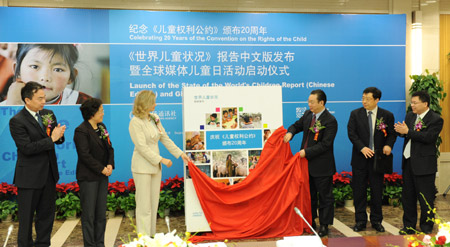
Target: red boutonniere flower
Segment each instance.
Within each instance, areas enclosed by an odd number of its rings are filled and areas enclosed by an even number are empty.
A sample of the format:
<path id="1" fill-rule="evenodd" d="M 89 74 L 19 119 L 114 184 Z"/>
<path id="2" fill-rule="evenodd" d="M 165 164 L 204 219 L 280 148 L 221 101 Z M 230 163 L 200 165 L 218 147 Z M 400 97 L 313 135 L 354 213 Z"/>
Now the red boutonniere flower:
<path id="1" fill-rule="evenodd" d="M 317 120 L 313 126 L 309 128 L 314 134 L 315 132 L 314 141 L 317 141 L 318 139 L 318 137 L 320 130 L 326 128 L 326 127 L 321 125 L 320 120 Z"/>
<path id="2" fill-rule="evenodd" d="M 111 144 L 109 134 L 109 133 L 103 125 L 99 125 L 99 127 L 101 134 L 100 138 L 101 138 L 105 140 L 105 138 L 110 146 Z"/>
<path id="3" fill-rule="evenodd" d="M 384 133 L 384 137 L 388 136 L 387 135 L 387 134 L 386 130 L 387 126 L 384 122 L 383 117 L 379 118 L 381 119 L 376 119 L 376 129 L 382 131 Z"/>
<path id="4" fill-rule="evenodd" d="M 44 127 L 45 125 L 47 135 L 50 136 L 51 129 L 51 125 L 54 121 L 53 116 L 53 114 L 49 113 L 47 114 L 42 116 L 42 120 Z"/>
<path id="5" fill-rule="evenodd" d="M 416 131 L 420 131 L 425 128 L 427 127 L 424 123 L 422 119 L 419 117 L 417 122 L 414 127 L 415 132 Z"/>

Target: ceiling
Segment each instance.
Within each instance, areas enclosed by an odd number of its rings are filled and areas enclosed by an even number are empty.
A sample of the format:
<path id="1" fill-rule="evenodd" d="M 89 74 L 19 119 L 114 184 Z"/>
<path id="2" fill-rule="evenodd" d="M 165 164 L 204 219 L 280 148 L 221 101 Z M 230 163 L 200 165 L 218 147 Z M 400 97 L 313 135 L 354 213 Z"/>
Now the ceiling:
<path id="1" fill-rule="evenodd" d="M 5 0 L 0 0 L 3 6 L 20 7 L 48 7 L 71 8 L 92 8 L 117 9 L 166 10 L 195 11 L 217 11 L 262 12 L 306 12 L 329 13 L 389 13 L 390 5 L 396 2 L 403 2 L 406 0 L 275 0 L 206 0 L 108 0 Z M 450 0 L 411 0 L 412 10 L 419 10 L 421 5 L 440 4 L 440 11 L 450 11 Z"/>

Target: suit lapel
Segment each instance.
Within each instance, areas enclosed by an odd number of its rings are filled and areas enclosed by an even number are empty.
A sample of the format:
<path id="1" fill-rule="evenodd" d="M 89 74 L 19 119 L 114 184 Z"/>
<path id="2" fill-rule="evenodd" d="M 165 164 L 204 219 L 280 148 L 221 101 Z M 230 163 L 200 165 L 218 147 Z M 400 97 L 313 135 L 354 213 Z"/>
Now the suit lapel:
<path id="1" fill-rule="evenodd" d="M 24 107 L 22 111 L 22 113 L 27 121 L 29 121 L 37 130 L 40 133 L 44 136 L 46 136 L 46 134 L 37 121 L 34 116 L 32 116 L 28 110 Z"/>
<path id="2" fill-rule="evenodd" d="M 360 117 L 359 117 L 361 120 L 361 122 L 365 131 L 370 134 L 370 128 L 369 128 L 367 112 L 365 108 L 361 108 L 360 112 L 359 113 Z M 378 113 L 377 114 L 378 116 Z"/>
<path id="3" fill-rule="evenodd" d="M 84 124 L 88 131 L 90 136 L 97 141 L 95 142 L 101 146 L 103 146 L 102 140 L 103 141 L 98 135 L 91 125 L 88 121 L 85 121 Z"/>

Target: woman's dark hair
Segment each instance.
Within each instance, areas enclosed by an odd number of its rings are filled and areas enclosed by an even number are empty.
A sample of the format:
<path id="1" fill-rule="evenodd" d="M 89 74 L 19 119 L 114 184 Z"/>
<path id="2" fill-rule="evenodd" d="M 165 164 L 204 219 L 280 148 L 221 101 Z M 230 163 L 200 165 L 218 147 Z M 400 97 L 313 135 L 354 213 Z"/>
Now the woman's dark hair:
<path id="1" fill-rule="evenodd" d="M 82 114 L 83 119 L 86 121 L 90 120 L 98 111 L 101 105 L 102 105 L 102 101 L 99 99 L 95 98 L 91 98 L 87 100 L 80 106 L 80 110 Z"/>
<path id="2" fill-rule="evenodd" d="M 15 79 L 17 80 L 18 77 L 20 77 L 20 70 L 21 64 L 23 60 L 30 50 L 34 48 L 38 48 L 49 52 L 49 55 L 52 57 L 59 53 L 62 57 L 67 63 L 70 69 L 70 79 L 75 85 L 76 74 L 75 69 L 75 65 L 78 61 L 79 55 L 77 48 L 72 44 L 18 44 L 18 48 L 16 54 L 17 64 L 15 68 Z"/>

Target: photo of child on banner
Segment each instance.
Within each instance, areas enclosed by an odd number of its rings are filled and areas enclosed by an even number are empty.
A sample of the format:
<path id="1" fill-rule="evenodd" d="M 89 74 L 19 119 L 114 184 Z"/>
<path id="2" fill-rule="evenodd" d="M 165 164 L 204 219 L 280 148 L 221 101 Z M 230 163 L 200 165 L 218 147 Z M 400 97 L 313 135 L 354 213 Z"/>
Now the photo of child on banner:
<path id="1" fill-rule="evenodd" d="M 248 164 L 249 168 L 249 172 L 251 172 L 251 170 L 255 169 L 256 166 L 260 158 L 261 152 L 263 150 L 249 150 L 248 153 L 249 153 L 248 155 L 249 159 Z"/>
<path id="2" fill-rule="evenodd" d="M 220 121 L 219 117 L 217 113 L 208 113 L 206 114 L 205 129 L 220 129 L 221 125 L 220 126 Z"/>
<path id="3" fill-rule="evenodd" d="M 261 119 L 262 121 L 261 113 L 240 113 L 239 116 L 240 129 L 257 128 L 261 128 Z"/>
<path id="4" fill-rule="evenodd" d="M 185 150 L 205 150 L 205 144 L 204 139 L 205 141 L 205 132 L 203 131 L 189 131 L 185 133 L 186 139 L 186 146 Z"/>
<path id="5" fill-rule="evenodd" d="M 95 97 L 102 98 L 103 102 L 109 103 L 109 49 L 108 45 L 90 45 L 62 44 L 24 44 L 8 43 L 9 48 L 15 47 L 16 52 L 14 56 L 10 57 L 10 60 L 14 60 L 9 70 L 0 72 L 7 74 L 13 73 L 14 77 L 10 83 L 3 81 L 1 83 L 3 100 L 0 105 L 21 105 L 23 104 L 20 94 L 20 90 L 27 82 L 32 81 L 38 82 L 46 87 L 45 91 L 47 104 L 80 104 L 93 96 Z M 77 91 L 81 89 L 85 92 Z"/>
<path id="6" fill-rule="evenodd" d="M 225 129 L 236 129 L 238 125 L 237 112 L 237 108 L 235 107 L 225 107 L 223 108 L 222 109 L 222 128 Z"/>

